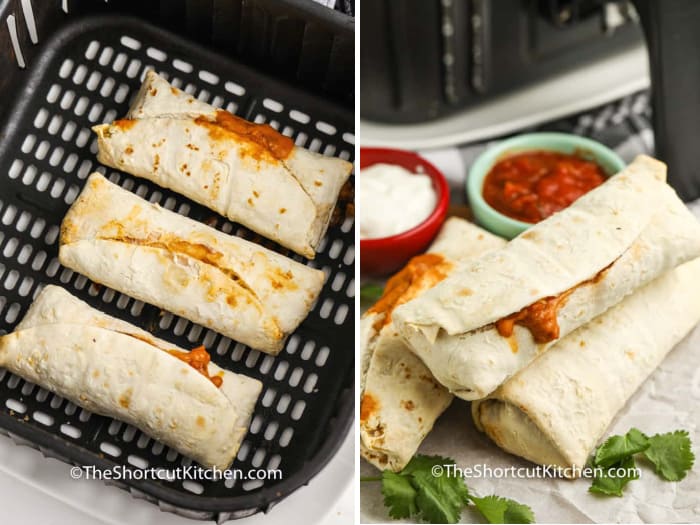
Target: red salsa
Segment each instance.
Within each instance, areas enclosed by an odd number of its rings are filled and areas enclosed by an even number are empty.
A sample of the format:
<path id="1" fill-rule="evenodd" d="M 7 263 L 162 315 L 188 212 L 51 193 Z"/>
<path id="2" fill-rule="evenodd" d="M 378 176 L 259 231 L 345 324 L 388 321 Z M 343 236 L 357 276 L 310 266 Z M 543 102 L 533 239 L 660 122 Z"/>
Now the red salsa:
<path id="1" fill-rule="evenodd" d="M 496 163 L 486 177 L 483 186 L 483 195 L 485 200 L 492 208 L 512 218 L 529 223 L 536 223 L 565 208 L 581 196 L 604 182 L 606 177 L 602 168 L 594 162 L 578 156 L 547 151 L 534 151 L 510 156 Z"/>

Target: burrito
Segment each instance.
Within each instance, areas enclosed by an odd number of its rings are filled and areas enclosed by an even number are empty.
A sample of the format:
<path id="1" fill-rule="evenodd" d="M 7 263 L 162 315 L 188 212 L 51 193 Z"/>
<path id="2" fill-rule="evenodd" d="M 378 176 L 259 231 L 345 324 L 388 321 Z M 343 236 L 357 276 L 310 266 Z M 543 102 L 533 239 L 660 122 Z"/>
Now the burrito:
<path id="1" fill-rule="evenodd" d="M 104 164 L 149 180 L 163 187 L 171 189 L 207 207 L 304 256 L 312 258 L 326 230 L 340 190 L 350 175 L 352 164 L 341 159 L 324 156 L 296 146 L 293 141 L 268 125 L 254 124 L 196 99 L 174 87 L 150 70 L 125 119 L 93 127 L 98 137 L 98 160 Z"/>
<path id="2" fill-rule="evenodd" d="M 449 218 L 428 253 L 412 258 L 404 268 L 388 281 L 384 293 L 377 303 L 360 320 L 361 371 L 360 452 L 363 457 L 380 469 L 401 470 L 412 457 L 436 420 L 449 405 L 453 396 L 436 381 L 420 359 L 410 352 L 394 328 L 391 317 L 395 307 L 419 295 L 453 272 L 457 264 L 501 247 L 505 241 L 462 219 Z"/>
<path id="3" fill-rule="evenodd" d="M 275 355 L 282 349 L 286 339 L 308 314 L 320 292 L 324 281 L 324 272 L 306 266 L 255 244 L 226 234 L 148 202 L 110 182 L 97 172 L 89 177 L 85 187 L 63 220 L 60 233 L 59 261 L 65 266 L 85 275 L 94 281 L 188 319 L 261 351 Z"/>
<path id="4" fill-rule="evenodd" d="M 700 255 L 700 225 L 664 180 L 665 165 L 648 157 L 639 157 L 624 170 L 579 199 L 568 208 L 535 225 L 502 248 L 466 265 L 426 293 L 398 308 L 394 314 L 394 322 L 413 350 L 425 363 L 439 381 L 457 396 L 469 400 L 484 398 L 519 370 L 526 366 L 558 340 L 597 316 L 661 274 Z"/>
<path id="5" fill-rule="evenodd" d="M 700 321 L 700 258 L 676 268 L 647 285 L 596 319 L 565 337 L 549 351 L 505 383 L 486 399 L 472 403 L 473 420 L 500 448 L 536 463 L 573 469 L 564 473 L 573 477 L 581 473 L 571 467 L 582 468 L 616 414 L 669 352 Z"/>
<path id="6" fill-rule="evenodd" d="M 40 293 L 15 331 L 0 337 L 0 366 L 71 401 L 92 412 L 121 420 L 138 428 L 147 434 L 207 467 L 228 468 L 235 457 L 248 428 L 262 385 L 257 380 L 222 369 L 209 361 L 209 355 L 202 346 L 190 352 L 162 340 L 126 322 L 101 313 L 57 286 L 47 286 Z"/>

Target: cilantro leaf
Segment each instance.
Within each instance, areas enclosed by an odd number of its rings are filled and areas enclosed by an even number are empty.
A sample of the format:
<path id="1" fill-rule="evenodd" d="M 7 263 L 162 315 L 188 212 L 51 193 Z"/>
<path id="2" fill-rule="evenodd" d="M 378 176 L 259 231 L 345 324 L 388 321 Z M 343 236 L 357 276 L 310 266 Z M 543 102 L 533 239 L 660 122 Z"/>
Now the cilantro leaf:
<path id="1" fill-rule="evenodd" d="M 420 470 L 412 473 L 413 484 L 417 491 L 416 502 L 420 510 L 422 518 L 431 523 L 458 523 L 462 510 L 466 504 L 469 496 L 467 488 L 462 478 L 457 476 L 450 477 L 444 473 L 436 477 L 431 471 Z"/>
<path id="2" fill-rule="evenodd" d="M 625 486 L 632 480 L 639 478 L 639 474 L 636 468 L 635 458 L 631 455 L 613 465 L 606 467 L 597 467 L 602 470 L 602 474 L 596 470 L 594 481 L 589 488 L 589 492 L 609 496 L 615 496 L 622 497 Z"/>
<path id="3" fill-rule="evenodd" d="M 384 501 L 391 517 L 396 519 L 407 518 L 419 518 L 430 523 L 457 523 L 465 506 L 471 501 L 478 507 L 491 523 L 534 523 L 534 516 L 530 508 L 511 500 L 490 496 L 486 498 L 477 498 L 470 495 L 463 478 L 454 467 L 454 459 L 438 456 L 415 455 L 401 472 L 384 471 L 381 478 Z"/>
<path id="4" fill-rule="evenodd" d="M 388 510 L 389 515 L 395 519 L 408 518 L 417 514 L 418 510 L 416 504 L 416 491 L 411 484 L 409 478 L 385 469 L 382 474 L 382 493 L 384 497 L 384 503 Z"/>
<path id="5" fill-rule="evenodd" d="M 649 437 L 649 447 L 644 451 L 644 455 L 655 467 L 656 473 L 661 477 L 669 481 L 679 481 L 683 479 L 691 468 L 694 462 L 694 455 L 691 449 L 691 442 L 687 431 L 682 430 L 671 433 L 653 435 L 650 439 Z"/>
<path id="6" fill-rule="evenodd" d="M 615 465 L 628 458 L 636 454 L 645 450 L 649 447 L 649 439 L 641 432 L 633 427 L 625 436 L 615 435 L 607 439 L 596 451 L 593 461 L 593 466 L 606 468 Z"/>
<path id="7" fill-rule="evenodd" d="M 527 506 L 506 498 L 491 495 L 481 498 L 471 496 L 470 498 L 479 512 L 484 516 L 489 523 L 510 524 L 534 523 L 535 519 L 533 511 Z"/>
<path id="8" fill-rule="evenodd" d="M 384 470 L 382 477 L 382 492 L 385 504 L 389 509 L 389 513 L 392 518 L 420 517 L 431 523 L 456 523 L 459 519 L 462 511 L 468 500 L 469 494 L 462 478 L 448 469 L 446 465 L 454 465 L 454 460 L 437 456 L 415 455 L 399 474 Z M 438 465 L 442 467 L 436 471 L 432 468 Z"/>
<path id="9" fill-rule="evenodd" d="M 360 297 L 362 301 L 375 302 L 382 296 L 384 290 L 382 286 L 375 284 L 366 284 L 361 286 L 360 291 Z"/>

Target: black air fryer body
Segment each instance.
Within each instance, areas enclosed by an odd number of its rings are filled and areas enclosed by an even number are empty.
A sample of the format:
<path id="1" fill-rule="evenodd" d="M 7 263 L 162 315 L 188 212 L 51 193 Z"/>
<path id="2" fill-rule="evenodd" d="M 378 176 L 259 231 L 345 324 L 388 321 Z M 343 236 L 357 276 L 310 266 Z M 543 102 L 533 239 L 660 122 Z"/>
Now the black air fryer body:
<path id="1" fill-rule="evenodd" d="M 669 165 L 669 181 L 686 201 L 700 198 L 700 167 L 695 152 L 700 141 L 700 3 L 696 0 L 634 0 L 630 2 L 595 0 L 376 0 L 363 3 L 361 30 L 361 115 L 364 120 L 400 125 L 424 122 L 448 116 L 497 96 L 523 87 L 641 43 L 645 38 L 650 60 L 656 155 Z"/>
<path id="2" fill-rule="evenodd" d="M 622 50 L 639 43 L 642 37 L 640 27 L 629 17 L 625 18 L 626 9 L 617 9 L 621 16 L 614 27 L 600 1 L 519 0 L 377 0 L 363 3 L 361 26 L 361 111 L 364 119 L 388 123 L 415 123 L 442 117 L 504 93 L 583 65 L 604 55 Z"/>

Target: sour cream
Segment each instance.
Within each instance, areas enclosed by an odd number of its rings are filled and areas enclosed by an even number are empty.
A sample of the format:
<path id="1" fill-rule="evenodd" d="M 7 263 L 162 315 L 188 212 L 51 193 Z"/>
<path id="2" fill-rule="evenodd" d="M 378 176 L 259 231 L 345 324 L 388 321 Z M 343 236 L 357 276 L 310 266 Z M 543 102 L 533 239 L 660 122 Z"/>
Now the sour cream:
<path id="1" fill-rule="evenodd" d="M 359 178 L 361 206 L 360 213 L 360 237 L 366 239 L 387 237 L 404 232 L 416 226 L 428 218 L 437 205 L 437 196 L 433 188 L 431 179 L 427 175 L 414 174 L 400 166 L 385 164 L 376 164 L 361 170 Z"/>

